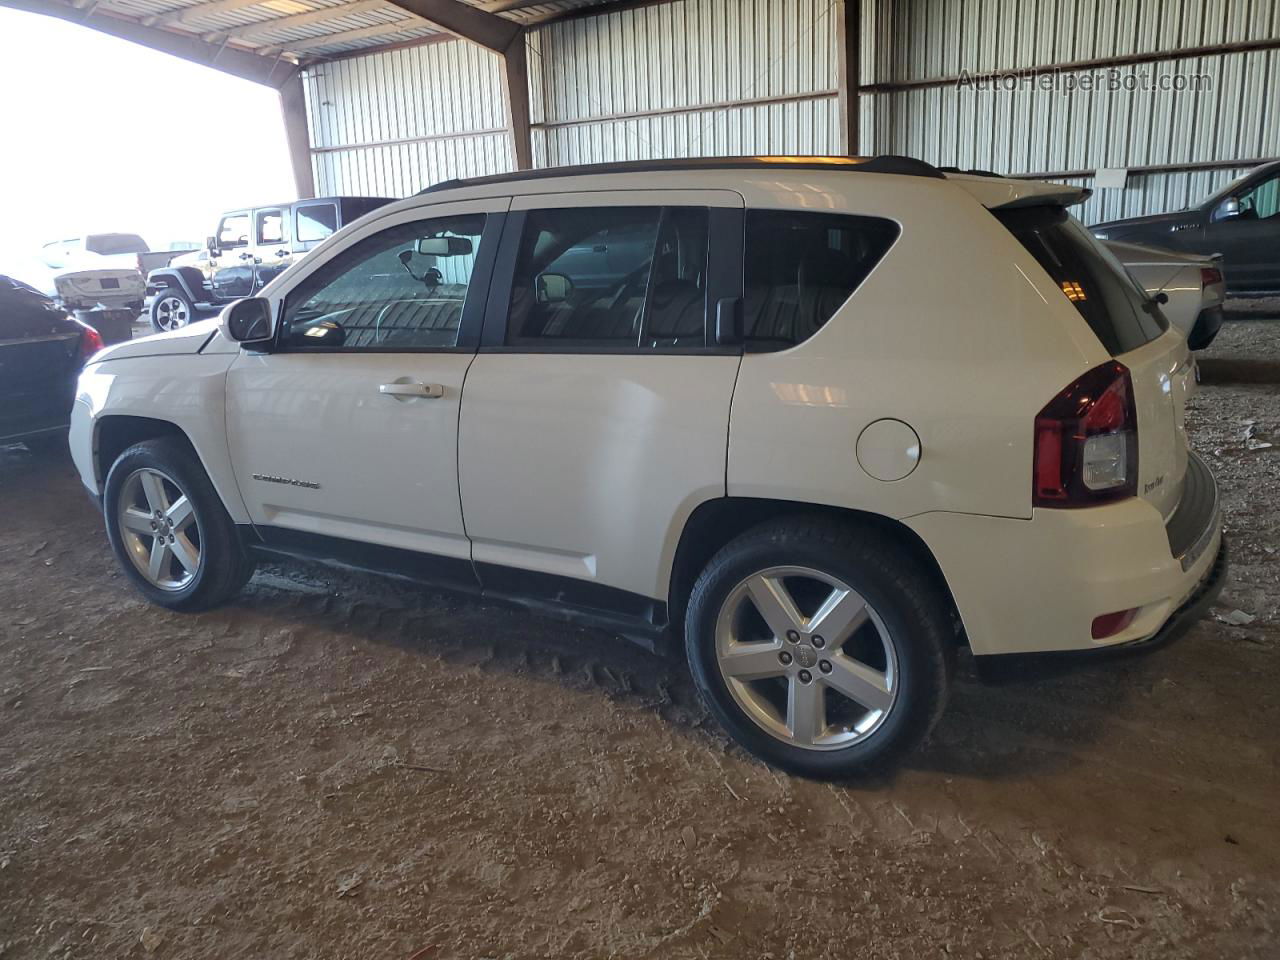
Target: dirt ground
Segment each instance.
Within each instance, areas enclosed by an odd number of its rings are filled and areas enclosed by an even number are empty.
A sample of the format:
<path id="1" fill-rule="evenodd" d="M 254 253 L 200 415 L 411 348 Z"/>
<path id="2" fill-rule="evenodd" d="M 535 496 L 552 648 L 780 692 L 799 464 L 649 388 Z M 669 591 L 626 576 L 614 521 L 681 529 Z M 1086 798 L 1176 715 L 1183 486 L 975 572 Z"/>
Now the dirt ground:
<path id="1" fill-rule="evenodd" d="M 313 958 L 748 958 L 873 957 L 1234 958 L 1280 956 L 1280 445 L 1280 399 L 1280 385 L 1206 386 L 1196 401 L 1190 429 L 1224 485 L 1234 570 L 1217 614 L 1257 618 L 1239 626 L 1207 619 L 1172 647 L 1115 660 L 1033 662 L 992 683 L 963 658 L 951 704 L 931 743 L 891 780 L 836 787 L 775 775 L 728 743 L 699 708 L 682 666 L 585 630 L 401 583 L 304 565 L 264 567 L 232 606 L 199 616 L 176 615 L 143 604 L 116 571 L 99 519 L 64 459 L 37 459 L 18 446 L 0 450 L 0 957 Z"/>

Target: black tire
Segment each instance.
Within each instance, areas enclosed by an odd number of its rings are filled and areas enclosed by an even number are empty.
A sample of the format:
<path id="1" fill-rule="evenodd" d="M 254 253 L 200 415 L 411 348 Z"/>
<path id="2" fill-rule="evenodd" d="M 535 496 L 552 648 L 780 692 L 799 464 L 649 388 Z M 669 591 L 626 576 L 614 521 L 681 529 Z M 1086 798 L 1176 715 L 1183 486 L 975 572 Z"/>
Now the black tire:
<path id="1" fill-rule="evenodd" d="M 895 764 L 923 741 L 943 712 L 956 652 L 951 605 L 916 553 L 879 531 L 812 518 L 775 521 L 743 534 L 716 554 L 698 579 L 691 594 L 685 625 L 686 649 L 694 681 L 711 713 L 742 746 L 763 761 L 797 774 L 822 779 L 844 778 L 880 772 Z M 896 658 L 895 698 L 871 731 L 847 746 L 828 749 L 798 746 L 768 732 L 736 701 L 720 668 L 716 650 L 716 625 L 723 605 L 749 577 L 770 567 L 805 566 L 837 579 L 861 596 L 887 629 Z M 871 636 L 880 644 L 879 628 L 873 624 Z M 814 669 L 812 684 L 823 683 Z M 832 650 L 819 655 L 837 657 Z"/>
<path id="2" fill-rule="evenodd" d="M 238 592 L 253 573 L 254 561 L 243 545 L 235 526 L 193 450 L 183 439 L 167 437 L 143 441 L 128 448 L 116 459 L 107 476 L 103 504 L 108 538 L 124 573 L 144 597 L 155 604 L 179 611 L 198 611 L 218 605 Z M 174 589 L 165 589 L 150 582 L 137 567 L 129 551 L 120 522 L 121 497 L 131 476 L 145 468 L 164 474 L 191 504 L 198 530 L 199 560 L 196 572 L 185 585 Z"/>
<path id="3" fill-rule="evenodd" d="M 184 327 L 198 319 L 193 303 L 180 286 L 172 286 L 159 290 L 153 297 L 149 311 L 150 324 L 155 332 L 166 332 Z M 181 323 L 176 322 L 164 326 L 162 321 L 169 322 L 166 318 L 172 317 L 176 320 L 181 313 Z M 169 306 L 173 307 L 172 313 L 165 308 Z"/>

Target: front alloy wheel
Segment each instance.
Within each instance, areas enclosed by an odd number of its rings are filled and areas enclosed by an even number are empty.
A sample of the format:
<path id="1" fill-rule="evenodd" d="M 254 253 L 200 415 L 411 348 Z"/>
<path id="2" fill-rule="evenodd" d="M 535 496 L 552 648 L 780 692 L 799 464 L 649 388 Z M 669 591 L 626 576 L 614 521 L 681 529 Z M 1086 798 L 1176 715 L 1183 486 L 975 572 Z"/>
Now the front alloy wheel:
<path id="1" fill-rule="evenodd" d="M 194 509 L 186 494 L 173 478 L 154 468 L 139 468 L 125 478 L 118 501 L 118 523 L 125 550 L 137 570 L 152 585 L 164 591 L 180 591 L 189 585 L 198 573 L 201 560 L 201 531 Z"/>
<path id="2" fill-rule="evenodd" d="M 186 440 L 172 435 L 138 442 L 121 453 L 108 472 L 104 487 L 103 502 L 108 538 L 124 573 L 152 603 L 176 610 L 199 610 L 214 606 L 236 593 L 253 572 L 253 560 L 198 458 Z"/>

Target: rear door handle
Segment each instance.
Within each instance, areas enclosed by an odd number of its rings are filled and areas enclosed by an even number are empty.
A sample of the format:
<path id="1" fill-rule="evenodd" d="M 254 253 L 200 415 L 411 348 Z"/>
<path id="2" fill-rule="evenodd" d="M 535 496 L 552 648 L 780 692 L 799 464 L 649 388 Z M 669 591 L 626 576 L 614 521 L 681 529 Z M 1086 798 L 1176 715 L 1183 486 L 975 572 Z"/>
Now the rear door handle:
<path id="1" fill-rule="evenodd" d="M 444 386 L 440 384 L 430 384 L 418 382 L 395 382 L 379 384 L 379 393 L 398 399 L 421 398 L 441 398 L 444 394 Z"/>

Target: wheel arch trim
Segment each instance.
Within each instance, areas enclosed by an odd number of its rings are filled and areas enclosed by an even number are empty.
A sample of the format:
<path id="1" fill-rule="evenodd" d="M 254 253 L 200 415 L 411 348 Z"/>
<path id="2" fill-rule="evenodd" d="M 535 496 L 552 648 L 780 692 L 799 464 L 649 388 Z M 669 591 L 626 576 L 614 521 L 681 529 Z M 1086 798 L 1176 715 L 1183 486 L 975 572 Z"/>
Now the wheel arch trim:
<path id="1" fill-rule="evenodd" d="M 794 517 L 828 517 L 833 522 L 859 525 L 891 537 L 921 559 L 960 626 L 959 641 L 964 642 L 963 625 L 951 587 L 936 556 L 919 533 L 900 520 L 881 514 L 849 508 L 789 500 L 727 496 L 703 501 L 690 513 L 680 533 L 670 567 L 667 599 L 671 630 L 678 635 L 683 633 L 683 622 L 690 594 L 697 577 L 715 553 L 734 538 L 763 523 Z"/>

